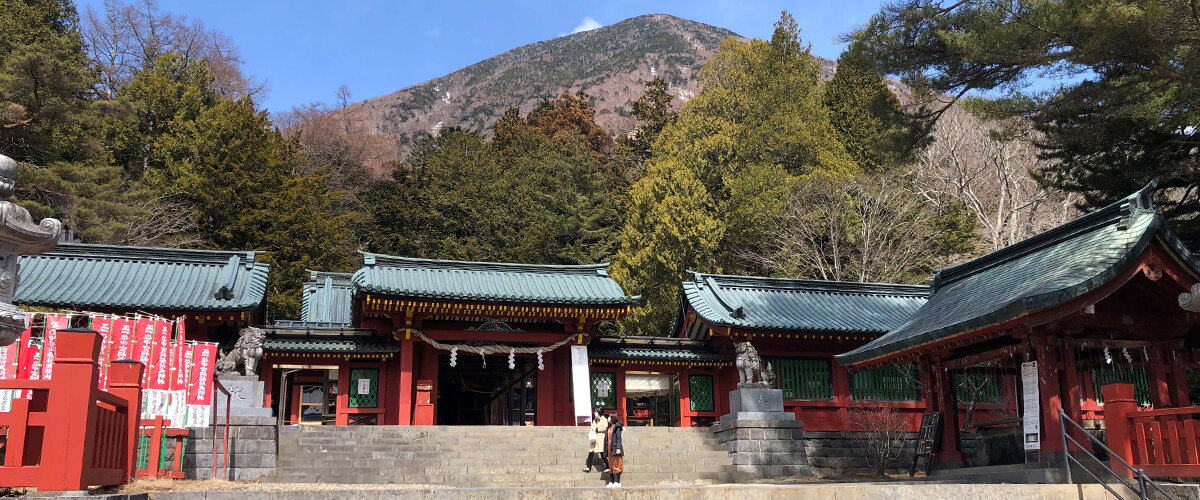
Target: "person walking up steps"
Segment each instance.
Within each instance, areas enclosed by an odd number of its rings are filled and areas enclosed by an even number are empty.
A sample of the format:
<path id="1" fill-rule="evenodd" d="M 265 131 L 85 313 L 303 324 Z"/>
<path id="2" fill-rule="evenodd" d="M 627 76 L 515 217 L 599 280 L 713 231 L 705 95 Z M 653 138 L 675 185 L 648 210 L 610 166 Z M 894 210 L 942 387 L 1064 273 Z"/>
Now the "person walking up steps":
<path id="1" fill-rule="evenodd" d="M 611 482 L 605 487 L 621 487 L 621 476 L 623 472 L 623 462 L 624 452 L 622 436 L 623 430 L 623 425 L 616 414 L 612 414 L 609 419 L 609 425 L 606 436 L 605 444 L 605 448 L 607 455 Z"/>
<path id="2" fill-rule="evenodd" d="M 585 466 L 582 471 L 586 473 L 591 471 L 596 457 L 599 457 L 604 466 L 601 470 L 608 470 L 608 462 L 606 458 L 604 446 L 605 446 L 606 433 L 608 426 L 608 421 L 603 415 L 600 409 L 597 409 L 594 414 L 592 425 L 589 432 L 589 452 L 586 459 Z"/>

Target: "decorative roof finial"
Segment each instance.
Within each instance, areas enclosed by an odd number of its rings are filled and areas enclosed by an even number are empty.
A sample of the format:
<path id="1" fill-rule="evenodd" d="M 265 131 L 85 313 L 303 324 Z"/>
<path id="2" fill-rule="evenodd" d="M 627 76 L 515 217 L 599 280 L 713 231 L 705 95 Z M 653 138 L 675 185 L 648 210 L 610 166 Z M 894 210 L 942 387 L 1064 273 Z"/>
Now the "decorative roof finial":
<path id="1" fill-rule="evenodd" d="M 0 199 L 7 198 L 13 195 L 15 191 L 17 180 L 17 162 L 11 158 L 0 153 Z"/>

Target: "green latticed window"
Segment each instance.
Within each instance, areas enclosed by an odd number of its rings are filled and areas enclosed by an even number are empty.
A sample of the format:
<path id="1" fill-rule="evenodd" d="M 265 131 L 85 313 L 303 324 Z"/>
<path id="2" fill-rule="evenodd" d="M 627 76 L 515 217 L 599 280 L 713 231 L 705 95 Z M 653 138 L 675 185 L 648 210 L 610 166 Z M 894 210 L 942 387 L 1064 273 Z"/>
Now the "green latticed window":
<path id="1" fill-rule="evenodd" d="M 593 405 L 608 410 L 616 410 L 616 391 L 615 374 L 607 372 L 597 372 L 591 374 L 591 392 Z"/>
<path id="2" fill-rule="evenodd" d="M 691 411 L 704 412 L 715 411 L 714 402 L 714 380 L 712 375 L 688 375 L 688 385 Z"/>
<path id="3" fill-rule="evenodd" d="M 1003 404 L 1003 395 L 999 375 L 987 373 L 958 373 L 954 377 L 957 402 L 965 404 L 969 404 L 973 402 L 983 404 Z"/>
<path id="4" fill-rule="evenodd" d="M 832 393 L 830 359 L 826 358 L 764 358 L 763 362 L 771 364 L 776 376 L 774 387 L 782 390 L 784 399 L 815 400 L 827 400 L 832 398 Z"/>
<path id="5" fill-rule="evenodd" d="M 348 403 L 348 407 L 353 408 L 375 408 L 378 406 L 379 372 L 379 368 L 354 368 L 350 370 L 350 382 Z"/>
<path id="6" fill-rule="evenodd" d="M 850 375 L 851 397 L 853 401 L 876 402 L 913 402 L 919 400 L 918 379 L 916 365 L 911 363 L 880 365 L 879 366 L 856 372 Z"/>
<path id="7" fill-rule="evenodd" d="M 1097 402 L 1103 403 L 1102 386 L 1114 383 L 1133 383 L 1135 399 L 1140 406 L 1151 406 L 1151 395 L 1150 386 L 1145 366 L 1132 366 L 1128 365 L 1114 366 L 1109 365 L 1093 368 L 1091 372 L 1094 384 Z"/>

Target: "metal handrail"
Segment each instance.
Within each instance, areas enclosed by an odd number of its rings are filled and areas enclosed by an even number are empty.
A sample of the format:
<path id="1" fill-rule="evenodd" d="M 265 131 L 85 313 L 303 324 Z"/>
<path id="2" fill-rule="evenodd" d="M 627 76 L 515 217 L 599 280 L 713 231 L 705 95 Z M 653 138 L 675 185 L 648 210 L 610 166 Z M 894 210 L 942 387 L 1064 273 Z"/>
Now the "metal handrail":
<path id="1" fill-rule="evenodd" d="M 1071 468 L 1071 460 L 1077 464 L 1094 479 L 1117 498 L 1124 498 L 1119 494 L 1103 480 L 1086 467 L 1069 452 L 1068 442 L 1073 443 L 1081 451 L 1109 472 L 1131 491 L 1137 492 L 1139 500 L 1147 500 L 1147 485 L 1152 486 L 1168 500 L 1175 499 L 1146 475 L 1143 469 L 1134 467 L 1114 452 L 1098 439 L 1087 432 L 1083 427 L 1067 416 L 1063 409 L 1059 409 L 1060 429 L 1062 437 L 1063 453 L 1063 465 L 1068 485 L 1073 483 Z M 1139 487 L 1136 488 L 1114 471 L 1112 467 L 1100 460 L 1079 442 L 1069 435 L 1066 424 L 1068 423 L 1080 432 L 1088 441 L 1104 450 L 1110 458 L 1110 464 L 1113 458 L 1136 475 Z"/>

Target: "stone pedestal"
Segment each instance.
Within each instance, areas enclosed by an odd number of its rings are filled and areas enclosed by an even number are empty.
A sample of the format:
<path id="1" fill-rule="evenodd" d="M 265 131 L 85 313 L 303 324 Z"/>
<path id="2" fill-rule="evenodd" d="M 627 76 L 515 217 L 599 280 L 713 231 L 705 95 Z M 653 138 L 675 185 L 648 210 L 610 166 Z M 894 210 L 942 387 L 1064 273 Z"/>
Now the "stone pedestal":
<path id="1" fill-rule="evenodd" d="M 224 421 L 222 416 L 215 441 L 212 427 L 190 428 L 182 465 L 186 478 L 203 480 L 212 478 L 213 446 L 217 447 L 218 479 L 252 481 L 276 472 L 278 439 L 275 419 L 271 417 L 230 417 L 228 448 L 225 441 Z M 222 468 L 227 459 L 228 473 L 222 477 Z M 228 459 L 224 454 L 228 449 Z"/>
<path id="2" fill-rule="evenodd" d="M 782 393 L 780 389 L 752 388 L 740 388 L 730 393 L 730 413 L 721 417 L 720 422 L 712 427 L 718 441 L 726 447 L 738 472 L 752 478 L 760 478 L 805 475 L 810 474 L 803 437 L 803 422 L 797 421 L 793 413 L 784 411 Z"/>
<path id="3" fill-rule="evenodd" d="M 230 417 L 273 417 L 272 409 L 263 407 L 265 383 L 259 380 L 257 376 L 223 375 L 219 379 L 221 383 L 230 393 Z M 226 396 L 218 390 L 214 390 L 214 395 L 217 412 L 217 420 L 223 419 L 225 414 Z"/>

